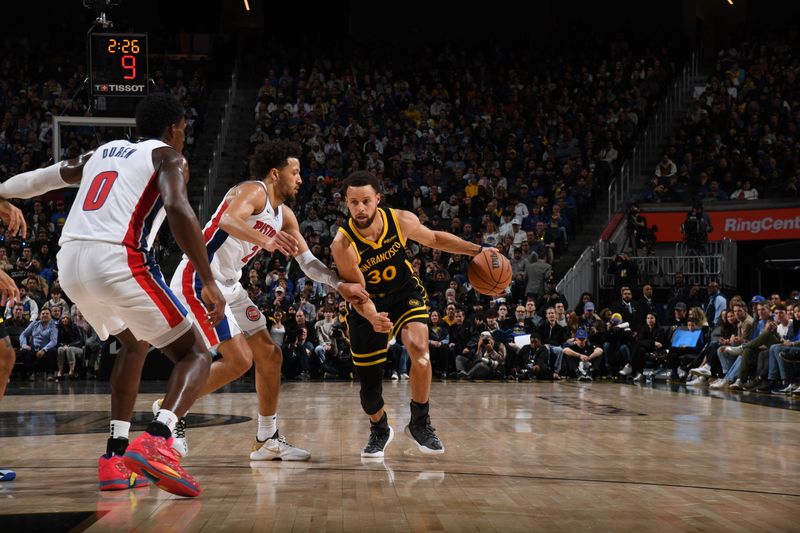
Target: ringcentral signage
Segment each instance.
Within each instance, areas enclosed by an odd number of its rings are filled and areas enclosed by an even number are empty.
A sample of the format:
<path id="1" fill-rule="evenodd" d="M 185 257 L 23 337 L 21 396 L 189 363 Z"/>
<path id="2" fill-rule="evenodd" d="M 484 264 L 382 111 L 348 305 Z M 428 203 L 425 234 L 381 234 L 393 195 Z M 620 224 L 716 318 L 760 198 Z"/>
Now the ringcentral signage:
<path id="1" fill-rule="evenodd" d="M 709 233 L 708 239 L 712 241 L 728 238 L 738 240 L 800 239 L 800 208 L 773 209 L 733 210 L 706 211 L 714 230 Z M 657 226 L 656 238 L 658 242 L 676 242 L 684 240 L 680 229 L 689 209 L 685 211 L 663 212 L 642 212 L 649 226 Z"/>

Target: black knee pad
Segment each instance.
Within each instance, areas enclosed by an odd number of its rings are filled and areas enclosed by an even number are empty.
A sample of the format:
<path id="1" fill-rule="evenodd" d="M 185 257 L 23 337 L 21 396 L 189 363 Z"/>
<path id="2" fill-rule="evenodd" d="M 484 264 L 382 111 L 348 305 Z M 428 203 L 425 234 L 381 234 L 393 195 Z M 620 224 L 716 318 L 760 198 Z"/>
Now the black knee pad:
<path id="1" fill-rule="evenodd" d="M 356 367 L 361 385 L 360 392 L 361 405 L 364 411 L 369 415 L 377 413 L 384 405 L 384 401 L 382 397 L 382 381 L 384 364 L 381 363 L 376 365 L 364 367 Z"/>

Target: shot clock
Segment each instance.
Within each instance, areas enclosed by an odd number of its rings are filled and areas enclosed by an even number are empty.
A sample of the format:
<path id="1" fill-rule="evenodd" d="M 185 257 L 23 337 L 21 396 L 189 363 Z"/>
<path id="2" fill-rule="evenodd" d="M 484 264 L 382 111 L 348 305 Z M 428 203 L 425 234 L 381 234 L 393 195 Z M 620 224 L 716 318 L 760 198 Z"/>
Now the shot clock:
<path id="1" fill-rule="evenodd" d="M 91 33 L 89 39 L 90 85 L 93 96 L 104 96 L 141 97 L 148 94 L 148 81 L 149 77 L 148 66 L 147 34 L 119 33 Z"/>

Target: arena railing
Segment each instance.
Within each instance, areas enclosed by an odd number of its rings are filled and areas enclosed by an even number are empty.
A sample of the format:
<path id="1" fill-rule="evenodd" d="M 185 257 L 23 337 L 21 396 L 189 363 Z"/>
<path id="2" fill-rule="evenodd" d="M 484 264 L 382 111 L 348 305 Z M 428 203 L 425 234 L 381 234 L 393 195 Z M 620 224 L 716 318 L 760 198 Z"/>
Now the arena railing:
<path id="1" fill-rule="evenodd" d="M 656 112 L 643 132 L 640 140 L 633 148 L 630 155 L 620 169 L 618 175 L 613 178 L 608 186 L 608 214 L 609 220 L 613 214 L 622 210 L 629 199 L 632 181 L 637 179 L 646 171 L 646 167 L 654 158 L 661 146 L 665 137 L 669 134 L 678 114 L 692 93 L 694 79 L 698 75 L 699 63 L 699 56 L 697 50 L 691 54 L 688 61 L 677 78 L 668 90 L 660 107 Z"/>
<path id="2" fill-rule="evenodd" d="M 238 69 L 239 63 L 238 58 L 234 64 L 231 76 L 231 82 L 228 90 L 226 94 L 226 101 L 224 111 L 220 120 L 220 123 L 212 154 L 212 160 L 209 167 L 208 178 L 203 187 L 203 195 L 202 200 L 198 208 L 198 215 L 201 222 L 207 220 L 213 209 L 216 180 L 221 163 L 224 148 L 231 120 L 230 120 L 237 89 Z"/>

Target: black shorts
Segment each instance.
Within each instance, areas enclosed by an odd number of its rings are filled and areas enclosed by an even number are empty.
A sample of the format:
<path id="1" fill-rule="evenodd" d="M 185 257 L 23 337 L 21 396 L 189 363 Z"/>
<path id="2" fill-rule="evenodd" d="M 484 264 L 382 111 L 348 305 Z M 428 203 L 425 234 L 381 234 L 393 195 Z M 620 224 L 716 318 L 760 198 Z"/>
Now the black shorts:
<path id="1" fill-rule="evenodd" d="M 421 286 L 413 286 L 410 290 L 398 291 L 397 295 L 391 295 L 386 298 L 373 300 L 378 312 L 387 312 L 389 317 L 393 324 L 393 330 L 388 333 L 379 333 L 375 332 L 370 322 L 364 318 L 353 309 L 348 309 L 347 320 L 354 366 L 372 366 L 386 361 L 386 355 L 389 341 L 394 337 L 399 335 L 403 326 L 411 322 L 421 322 L 427 324 L 429 319 L 427 295 Z"/>

